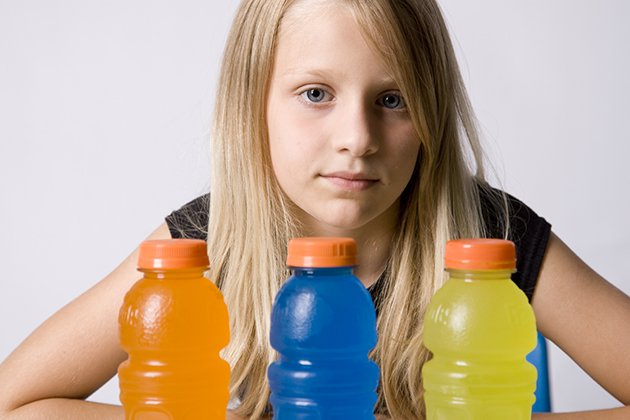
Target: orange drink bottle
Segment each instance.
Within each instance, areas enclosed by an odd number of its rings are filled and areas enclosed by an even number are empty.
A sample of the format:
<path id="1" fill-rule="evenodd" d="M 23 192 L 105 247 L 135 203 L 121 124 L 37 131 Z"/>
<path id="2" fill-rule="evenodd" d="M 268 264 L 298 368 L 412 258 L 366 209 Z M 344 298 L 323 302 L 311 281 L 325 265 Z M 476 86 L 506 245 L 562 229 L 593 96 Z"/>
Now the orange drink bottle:
<path id="1" fill-rule="evenodd" d="M 225 419 L 229 395 L 228 389 L 230 372 L 229 364 L 219 357 L 219 351 L 229 343 L 229 329 L 228 312 L 221 293 L 216 286 L 202 275 L 209 265 L 206 242 L 200 240 L 175 239 L 142 242 L 137 266 L 144 275 L 126 294 L 119 315 L 119 339 L 121 347 L 130 357 L 118 367 L 121 401 L 125 411 L 126 420 L 180 420 Z"/>
<path id="2" fill-rule="evenodd" d="M 446 244 L 445 265 L 450 278 L 437 292 L 428 307 L 424 322 L 424 343 L 434 356 L 422 369 L 427 420 L 529 420 L 531 416 L 537 373 L 536 368 L 526 361 L 526 355 L 536 347 L 537 335 L 534 314 L 526 296 L 510 278 L 515 269 L 515 247 L 511 241 L 487 239 L 452 240 Z"/>

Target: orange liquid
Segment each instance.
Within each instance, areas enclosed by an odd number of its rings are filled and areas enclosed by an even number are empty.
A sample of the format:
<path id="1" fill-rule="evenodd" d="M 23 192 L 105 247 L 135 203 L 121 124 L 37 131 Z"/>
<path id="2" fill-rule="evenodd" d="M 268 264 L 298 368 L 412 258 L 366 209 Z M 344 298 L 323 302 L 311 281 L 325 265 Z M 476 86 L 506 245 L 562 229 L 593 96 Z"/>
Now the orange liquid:
<path id="1" fill-rule="evenodd" d="M 230 365 L 219 357 L 219 351 L 229 343 L 229 329 L 228 312 L 221 293 L 215 285 L 202 276 L 204 271 L 197 269 L 180 269 L 175 270 L 142 270 L 146 276 L 136 283 L 126 295 L 119 316 L 119 330 L 120 346 L 130 357 L 119 366 L 120 399 L 126 414 L 126 420 L 180 420 L 225 419 L 229 390 Z"/>

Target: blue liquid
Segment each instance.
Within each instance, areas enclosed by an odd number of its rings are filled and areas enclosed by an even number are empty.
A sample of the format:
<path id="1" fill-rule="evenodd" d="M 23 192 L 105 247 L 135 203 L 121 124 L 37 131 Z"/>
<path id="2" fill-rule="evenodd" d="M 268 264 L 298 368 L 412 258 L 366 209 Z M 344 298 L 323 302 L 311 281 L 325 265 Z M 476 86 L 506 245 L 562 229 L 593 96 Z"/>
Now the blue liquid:
<path id="1" fill-rule="evenodd" d="M 366 356 L 377 343 L 375 310 L 369 293 L 361 283 L 352 273 L 352 267 L 335 268 L 297 268 L 281 289 L 276 297 L 272 311 L 270 340 L 272 345 L 279 353 L 279 359 L 268 368 L 269 385 L 272 392 L 270 399 L 276 420 L 335 420 L 374 419 L 373 411 L 377 398 L 376 390 L 378 385 L 379 367 Z"/>

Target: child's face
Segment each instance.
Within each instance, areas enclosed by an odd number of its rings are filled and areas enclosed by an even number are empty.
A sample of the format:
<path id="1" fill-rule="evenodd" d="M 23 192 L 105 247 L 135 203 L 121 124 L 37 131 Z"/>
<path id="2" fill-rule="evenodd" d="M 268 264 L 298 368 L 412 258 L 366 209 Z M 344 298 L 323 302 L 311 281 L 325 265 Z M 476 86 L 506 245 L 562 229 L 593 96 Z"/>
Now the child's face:
<path id="1" fill-rule="evenodd" d="M 267 117 L 272 165 L 281 188 L 301 210 L 302 222 L 314 229 L 314 235 L 367 227 L 372 223 L 395 223 L 401 194 L 410 180 L 418 156 L 420 144 L 398 87 L 361 35 L 354 19 L 344 7 L 337 5 L 315 7 L 286 15 L 281 28 L 267 102 Z"/>

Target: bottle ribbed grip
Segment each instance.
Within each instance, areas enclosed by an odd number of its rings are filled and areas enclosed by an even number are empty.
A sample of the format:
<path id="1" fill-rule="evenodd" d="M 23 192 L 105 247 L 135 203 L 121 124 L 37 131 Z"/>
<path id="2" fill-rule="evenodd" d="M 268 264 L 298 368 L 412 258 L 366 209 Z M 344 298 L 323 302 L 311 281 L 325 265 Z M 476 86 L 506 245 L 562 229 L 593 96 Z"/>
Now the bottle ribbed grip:
<path id="1" fill-rule="evenodd" d="M 516 269 L 516 257 L 515 246 L 513 242 L 507 240 L 497 239 L 460 239 L 447 242 L 445 252 L 445 267 L 455 269 L 474 270 Z"/>
<path id="2" fill-rule="evenodd" d="M 141 243 L 138 261 L 138 268 L 143 269 L 176 269 L 206 267 L 209 265 L 207 253 L 207 245 L 203 240 L 183 239 L 172 239 L 168 240 L 157 240 L 145 241 Z"/>
<path id="3" fill-rule="evenodd" d="M 358 265 L 357 250 L 356 242 L 351 238 L 317 237 L 291 239 L 288 245 L 287 266 L 292 267 L 335 267 L 354 266 Z"/>

